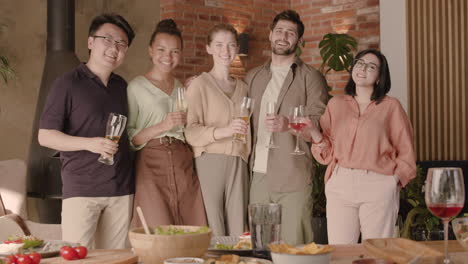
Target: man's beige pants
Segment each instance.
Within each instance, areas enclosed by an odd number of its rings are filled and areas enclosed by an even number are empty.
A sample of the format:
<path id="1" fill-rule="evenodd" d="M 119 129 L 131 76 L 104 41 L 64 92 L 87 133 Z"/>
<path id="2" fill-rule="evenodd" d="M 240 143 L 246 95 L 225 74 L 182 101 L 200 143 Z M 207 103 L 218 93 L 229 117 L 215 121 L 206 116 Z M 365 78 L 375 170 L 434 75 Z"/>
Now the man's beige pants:
<path id="1" fill-rule="evenodd" d="M 399 191 L 398 180 L 396 176 L 379 174 L 368 170 L 343 168 L 337 165 L 332 175 L 325 186 L 325 193 L 327 200 L 327 204 L 326 208 L 327 216 L 328 238 L 329 244 L 357 244 L 361 232 L 361 240 L 372 238 L 388 238 L 394 236 L 394 230 L 399 208 Z"/>
<path id="2" fill-rule="evenodd" d="M 106 197 L 75 197 L 62 200 L 62 240 L 69 242 L 78 243 L 89 248 L 106 249 L 121 249 L 127 247 L 127 239 L 130 221 L 131 220 L 133 203 L 133 195 L 124 195 L 126 196 Z"/>
<path id="3" fill-rule="evenodd" d="M 311 214 L 313 205 L 311 196 L 312 186 L 308 185 L 304 186 L 304 189 L 296 192 L 274 192 L 268 189 L 267 175 L 265 174 L 254 172 L 250 192 L 250 203 L 276 203 L 281 204 L 282 208 L 281 227 L 281 239 L 289 244 L 295 245 L 309 243 L 313 241 L 313 235 L 311 223 Z"/>

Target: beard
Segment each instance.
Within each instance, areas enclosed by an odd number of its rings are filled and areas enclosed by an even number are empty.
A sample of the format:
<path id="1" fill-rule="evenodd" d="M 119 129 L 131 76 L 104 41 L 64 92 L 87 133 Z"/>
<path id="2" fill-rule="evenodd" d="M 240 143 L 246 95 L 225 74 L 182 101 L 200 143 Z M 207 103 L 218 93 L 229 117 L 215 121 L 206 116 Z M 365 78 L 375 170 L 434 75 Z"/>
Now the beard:
<path id="1" fill-rule="evenodd" d="M 297 42 L 290 48 L 285 50 L 280 48 L 277 48 L 276 43 L 273 43 L 272 46 L 272 50 L 273 54 L 278 55 L 287 56 L 292 54 L 296 52 L 298 46 L 298 42 Z"/>

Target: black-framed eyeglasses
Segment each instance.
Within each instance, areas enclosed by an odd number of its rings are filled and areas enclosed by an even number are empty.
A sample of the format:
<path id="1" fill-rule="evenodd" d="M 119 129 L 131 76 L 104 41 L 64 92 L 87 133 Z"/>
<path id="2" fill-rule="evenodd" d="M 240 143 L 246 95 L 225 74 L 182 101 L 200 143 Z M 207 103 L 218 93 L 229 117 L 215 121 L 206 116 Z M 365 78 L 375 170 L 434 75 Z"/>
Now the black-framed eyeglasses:
<path id="1" fill-rule="evenodd" d="M 115 40 L 111 37 L 105 36 L 94 35 L 93 38 L 99 38 L 103 39 L 105 45 L 109 47 L 113 45 L 114 45 L 120 50 L 125 50 L 128 48 L 128 44 L 124 41 L 120 40 L 120 41 Z"/>
<path id="2" fill-rule="evenodd" d="M 354 60 L 354 67 L 359 69 L 364 68 L 364 70 L 366 70 L 370 72 L 374 72 L 379 70 L 380 67 L 379 66 L 375 64 L 370 62 L 371 63 L 367 63 L 363 60 L 361 59 L 358 59 Z"/>

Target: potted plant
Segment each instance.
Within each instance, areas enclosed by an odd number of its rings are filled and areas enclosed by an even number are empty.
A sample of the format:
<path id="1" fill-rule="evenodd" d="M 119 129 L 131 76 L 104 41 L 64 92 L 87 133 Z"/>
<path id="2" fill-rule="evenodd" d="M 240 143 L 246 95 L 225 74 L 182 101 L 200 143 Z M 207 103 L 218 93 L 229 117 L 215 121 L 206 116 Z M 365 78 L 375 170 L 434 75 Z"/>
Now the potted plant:
<path id="1" fill-rule="evenodd" d="M 14 72 L 12 68 L 9 63 L 8 59 L 5 56 L 1 55 L 0 56 L 0 75 L 5 83 L 9 82 L 8 81 L 8 79 L 12 78 L 14 76 Z"/>
<path id="2" fill-rule="evenodd" d="M 315 172 L 314 176 L 312 180 L 312 199 L 313 203 L 312 216 L 312 225 L 314 237 L 314 242 L 321 244 L 328 244 L 327 230 L 326 211 L 326 204 L 325 189 L 324 178 L 327 167 L 326 165 L 323 165 L 314 160 L 314 166 Z"/>
<path id="3" fill-rule="evenodd" d="M 409 182 L 407 186 L 400 191 L 400 205 L 399 220 L 402 224 L 402 227 L 400 231 L 400 237 L 416 240 L 431 240 L 431 233 L 441 230 L 440 222 L 438 218 L 430 213 L 426 206 L 424 194 L 424 185 L 425 177 L 422 168 L 418 166 L 417 171 L 416 178 Z"/>
<path id="4" fill-rule="evenodd" d="M 356 39 L 346 34 L 327 33 L 319 43 L 320 53 L 322 60 L 320 68 L 321 73 L 325 75 L 331 70 L 338 72 L 346 70 L 348 73 L 354 57 L 352 53 L 357 47 L 357 43 Z M 319 164 L 318 162 L 314 161 L 315 175 L 313 179 L 312 194 L 313 205 L 312 216 L 312 225 L 314 236 L 314 241 L 323 244 L 328 244 L 327 234 L 326 215 L 326 203 L 324 178 L 327 166 Z M 303 41 L 298 47 L 297 55 L 300 55 L 305 44 Z M 329 91 L 332 89 L 328 86 Z"/>

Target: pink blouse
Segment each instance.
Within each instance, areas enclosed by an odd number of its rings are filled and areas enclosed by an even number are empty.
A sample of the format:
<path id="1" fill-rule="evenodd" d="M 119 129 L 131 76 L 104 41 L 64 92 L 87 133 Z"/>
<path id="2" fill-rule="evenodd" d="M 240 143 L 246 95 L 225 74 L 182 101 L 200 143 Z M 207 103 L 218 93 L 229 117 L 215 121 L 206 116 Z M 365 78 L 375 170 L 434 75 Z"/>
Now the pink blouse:
<path id="1" fill-rule="evenodd" d="M 333 97 L 328 103 L 325 113 L 321 116 L 320 123 L 323 133 L 323 138 L 321 142 L 312 144 L 311 150 L 316 160 L 322 164 L 329 164 L 325 177 L 325 183 L 330 177 L 336 164 L 347 168 L 364 169 L 387 175 L 397 175 L 403 187 L 416 176 L 416 163 L 413 142 L 412 127 L 407 115 L 397 99 L 387 96 L 378 104 L 372 101 L 360 116 L 358 104 L 351 95 Z"/>

